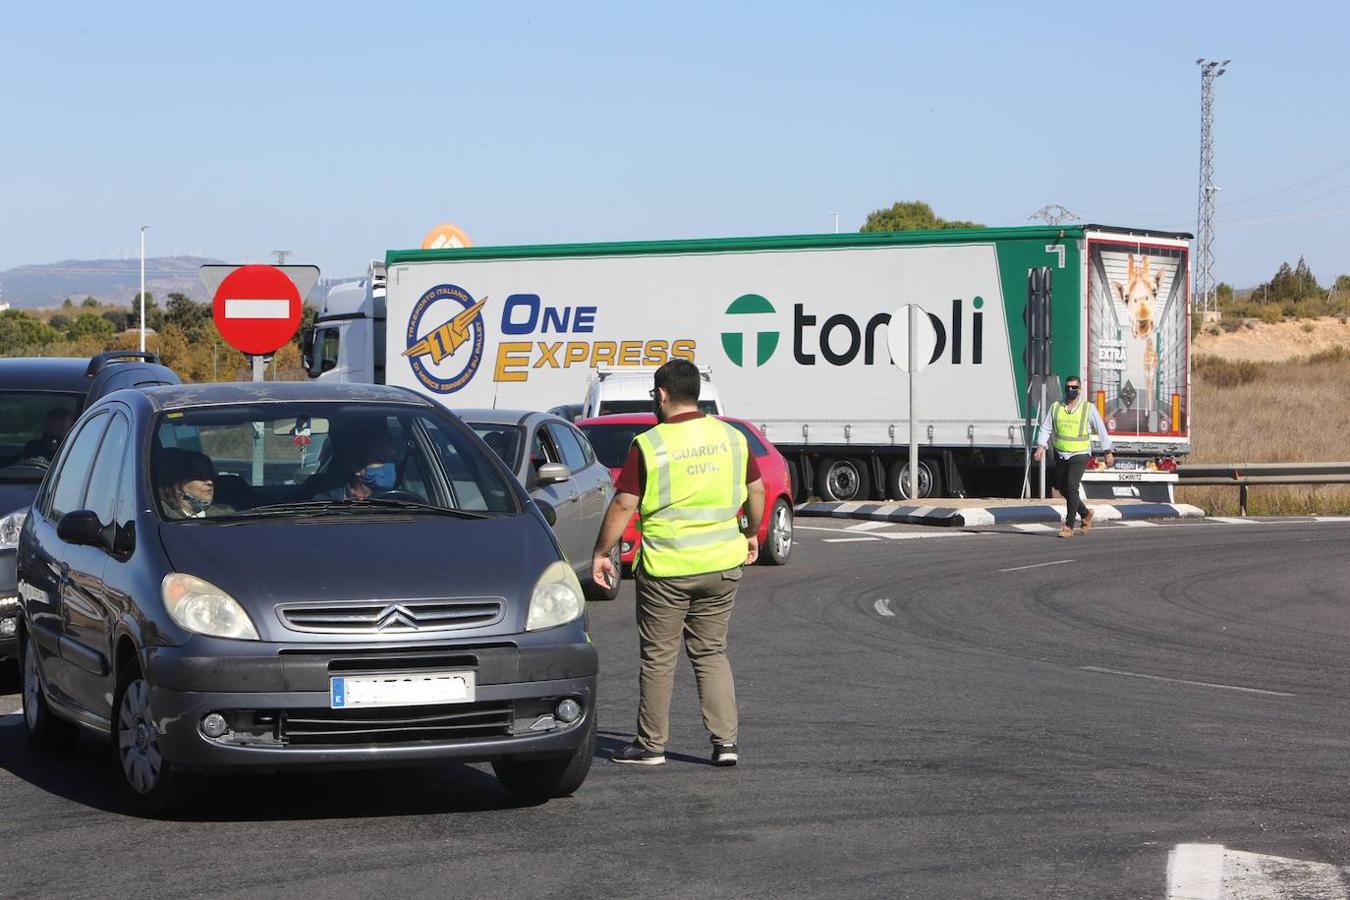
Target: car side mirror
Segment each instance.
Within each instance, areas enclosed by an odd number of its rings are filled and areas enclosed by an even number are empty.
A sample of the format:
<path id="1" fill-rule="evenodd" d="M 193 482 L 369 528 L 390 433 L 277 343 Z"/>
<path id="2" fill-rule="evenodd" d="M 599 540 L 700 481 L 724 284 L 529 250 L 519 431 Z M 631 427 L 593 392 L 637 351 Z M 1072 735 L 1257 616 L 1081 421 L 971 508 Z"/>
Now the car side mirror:
<path id="1" fill-rule="evenodd" d="M 534 499 L 536 505 L 540 510 L 548 524 L 552 527 L 556 525 L 557 518 L 556 511 L 552 504 L 546 501 Z"/>
<path id="2" fill-rule="evenodd" d="M 101 546 L 103 529 L 97 514 L 91 510 L 78 510 L 63 515 L 57 523 L 57 533 L 59 538 L 66 543 L 81 545 Z"/>
<path id="3" fill-rule="evenodd" d="M 569 481 L 571 474 L 566 464 L 556 463 L 545 463 L 538 468 L 537 475 L 537 482 L 540 486 Z"/>

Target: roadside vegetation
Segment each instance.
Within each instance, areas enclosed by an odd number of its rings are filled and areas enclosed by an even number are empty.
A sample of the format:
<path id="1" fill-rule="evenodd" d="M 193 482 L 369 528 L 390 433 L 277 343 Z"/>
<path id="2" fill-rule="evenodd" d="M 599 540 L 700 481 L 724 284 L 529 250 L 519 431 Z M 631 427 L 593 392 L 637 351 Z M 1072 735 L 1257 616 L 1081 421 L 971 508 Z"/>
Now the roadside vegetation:
<path id="1" fill-rule="evenodd" d="M 61 308 L 34 310 L 11 309 L 0 312 L 0 357 L 88 357 L 106 350 L 139 348 L 137 297 L 129 307 L 101 305 L 89 296 L 79 303 L 67 299 Z M 146 318 L 146 349 L 157 354 L 187 382 L 205 382 L 247 380 L 252 377 L 247 358 L 224 342 L 214 324 L 209 305 L 196 302 L 182 293 L 170 293 L 163 308 L 147 291 Z M 303 380 L 298 337 L 277 352 L 266 374 L 269 380 Z M 306 304 L 302 327 L 313 322 L 314 308 Z"/>
<path id="2" fill-rule="evenodd" d="M 1257 362 L 1199 355 L 1194 361 L 1192 437 L 1193 449 L 1187 462 L 1212 463 L 1350 462 L 1350 347 L 1339 345 L 1284 362 Z M 1350 514 L 1350 485 L 1284 486 L 1250 486 L 1248 513 L 1258 515 Z M 1178 501 L 1197 505 L 1214 515 L 1237 515 L 1238 491 L 1237 487 L 1185 487 L 1178 491 Z"/>

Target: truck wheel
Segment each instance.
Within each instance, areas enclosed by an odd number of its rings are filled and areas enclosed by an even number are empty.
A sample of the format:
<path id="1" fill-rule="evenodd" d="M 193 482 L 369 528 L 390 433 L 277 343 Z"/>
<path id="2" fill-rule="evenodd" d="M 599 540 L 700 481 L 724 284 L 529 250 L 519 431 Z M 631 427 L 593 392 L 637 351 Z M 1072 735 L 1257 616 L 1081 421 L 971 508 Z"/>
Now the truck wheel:
<path id="1" fill-rule="evenodd" d="M 41 749 L 57 749 L 69 747 L 75 743 L 78 737 L 78 727 L 55 716 L 47 702 L 43 688 L 37 649 L 31 635 L 25 634 L 22 644 L 22 680 L 24 720 L 29 742 L 34 747 Z"/>
<path id="2" fill-rule="evenodd" d="M 820 464 L 816 485 L 817 494 L 824 500 L 830 502 L 844 502 L 869 498 L 871 494 L 871 484 L 865 459 L 853 457 L 836 457 L 823 459 Z"/>
<path id="3" fill-rule="evenodd" d="M 787 460 L 791 498 L 793 503 L 803 503 L 807 498 L 808 492 L 803 484 L 803 476 L 801 464 L 795 459 Z"/>
<path id="4" fill-rule="evenodd" d="M 552 798 L 568 796 L 577 790 L 585 780 L 590 769 L 596 742 L 595 714 L 593 710 L 591 720 L 586 726 L 587 732 L 581 746 L 570 756 L 559 759 L 531 760 L 495 760 L 492 764 L 494 772 L 503 786 L 516 798 L 527 803 L 542 802 Z"/>
<path id="5" fill-rule="evenodd" d="M 902 457 L 891 462 L 887 469 L 886 496 L 902 500 L 912 499 L 909 496 L 909 467 L 907 458 Z M 941 480 L 933 461 L 920 458 L 918 476 L 919 498 L 927 498 L 941 495 Z"/>
<path id="6" fill-rule="evenodd" d="M 773 506 L 765 546 L 761 547 L 759 561 L 766 565 L 782 565 L 787 562 L 791 552 L 793 540 L 793 509 L 786 499 L 780 497 Z"/>

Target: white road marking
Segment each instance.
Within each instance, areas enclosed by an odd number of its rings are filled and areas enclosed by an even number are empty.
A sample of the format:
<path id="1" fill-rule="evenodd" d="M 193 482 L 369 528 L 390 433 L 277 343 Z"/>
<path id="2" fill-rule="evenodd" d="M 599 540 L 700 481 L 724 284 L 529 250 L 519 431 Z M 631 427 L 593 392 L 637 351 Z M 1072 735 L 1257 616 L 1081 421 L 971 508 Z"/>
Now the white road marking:
<path id="1" fill-rule="evenodd" d="M 1224 846 L 1217 844 L 1179 844 L 1169 854 L 1167 878 L 1167 900 L 1219 900 L 1223 886 L 1222 872 L 1223 868 Z"/>
<path id="2" fill-rule="evenodd" d="M 1029 532 L 1035 532 L 1058 531 L 1058 527 L 1041 523 L 1014 523 L 1013 527 L 1020 531 Z"/>
<path id="3" fill-rule="evenodd" d="M 886 521 L 864 521 L 855 525 L 849 526 L 844 530 L 852 532 L 863 532 L 892 527 L 894 523 Z"/>
<path id="4" fill-rule="evenodd" d="M 1075 560 L 1067 559 L 1065 560 L 1053 561 L 996 570 L 1000 573 L 1012 572 L 1045 567 L 1061 565 L 1073 562 Z"/>
<path id="5" fill-rule="evenodd" d="M 884 617 L 894 617 L 894 613 L 888 607 L 890 601 L 887 597 L 886 599 L 878 599 L 874 604 L 874 608 L 878 614 Z"/>
<path id="6" fill-rule="evenodd" d="M 1257 524 L 1251 518 L 1243 517 L 1209 517 L 1209 521 L 1232 525 Z"/>
<path id="7" fill-rule="evenodd" d="M 845 529 L 838 527 L 828 527 L 805 525 L 798 522 L 794 521 L 794 530 L 804 530 L 837 533 L 843 533 Z"/>
<path id="8" fill-rule="evenodd" d="M 1120 526 L 1125 527 L 1141 528 L 1150 527 L 1161 527 L 1159 523 L 1142 520 L 1123 520 L 1116 523 Z"/>
<path id="9" fill-rule="evenodd" d="M 1314 516 L 1313 520 L 1320 523 L 1343 523 L 1350 522 L 1350 516 Z"/>
<path id="10" fill-rule="evenodd" d="M 880 541 L 875 537 L 851 537 L 849 538 L 826 538 L 821 542 L 828 543 L 868 542 Z"/>
<path id="11" fill-rule="evenodd" d="M 287 319 L 290 314 L 290 301 L 285 299 L 228 299 L 224 300 L 224 315 L 226 319 Z"/>
<path id="12" fill-rule="evenodd" d="M 1116 675 L 1179 684 L 1229 690 L 1268 696 L 1293 697 L 1297 695 L 1290 693 L 1216 683 L 1179 679 L 1092 666 L 1080 666 L 1082 671 Z"/>
<path id="13" fill-rule="evenodd" d="M 873 536 L 893 540 L 928 539 L 967 536 L 976 536 L 976 532 L 968 532 L 960 530 L 946 529 L 946 530 L 927 532 L 907 532 L 877 533 Z"/>
<path id="14" fill-rule="evenodd" d="M 1221 844 L 1179 844 L 1169 853 L 1166 897 L 1170 900 L 1217 900 L 1224 898 L 1313 898 L 1320 900 L 1345 900 L 1349 898 L 1343 873 L 1350 870 L 1331 864 L 1232 850 Z"/>

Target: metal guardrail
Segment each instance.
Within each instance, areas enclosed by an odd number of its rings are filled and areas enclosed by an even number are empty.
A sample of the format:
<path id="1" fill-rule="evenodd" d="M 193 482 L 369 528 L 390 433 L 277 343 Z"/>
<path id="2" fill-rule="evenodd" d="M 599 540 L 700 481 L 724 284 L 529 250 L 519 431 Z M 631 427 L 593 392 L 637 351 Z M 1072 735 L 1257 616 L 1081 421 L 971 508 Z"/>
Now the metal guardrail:
<path id="1" fill-rule="evenodd" d="M 1239 464 L 1186 464 L 1176 468 L 1180 485 L 1214 485 L 1239 487 L 1239 515 L 1247 516 L 1249 485 L 1295 485 L 1350 484 L 1350 463 L 1335 463 L 1261 463 Z"/>

